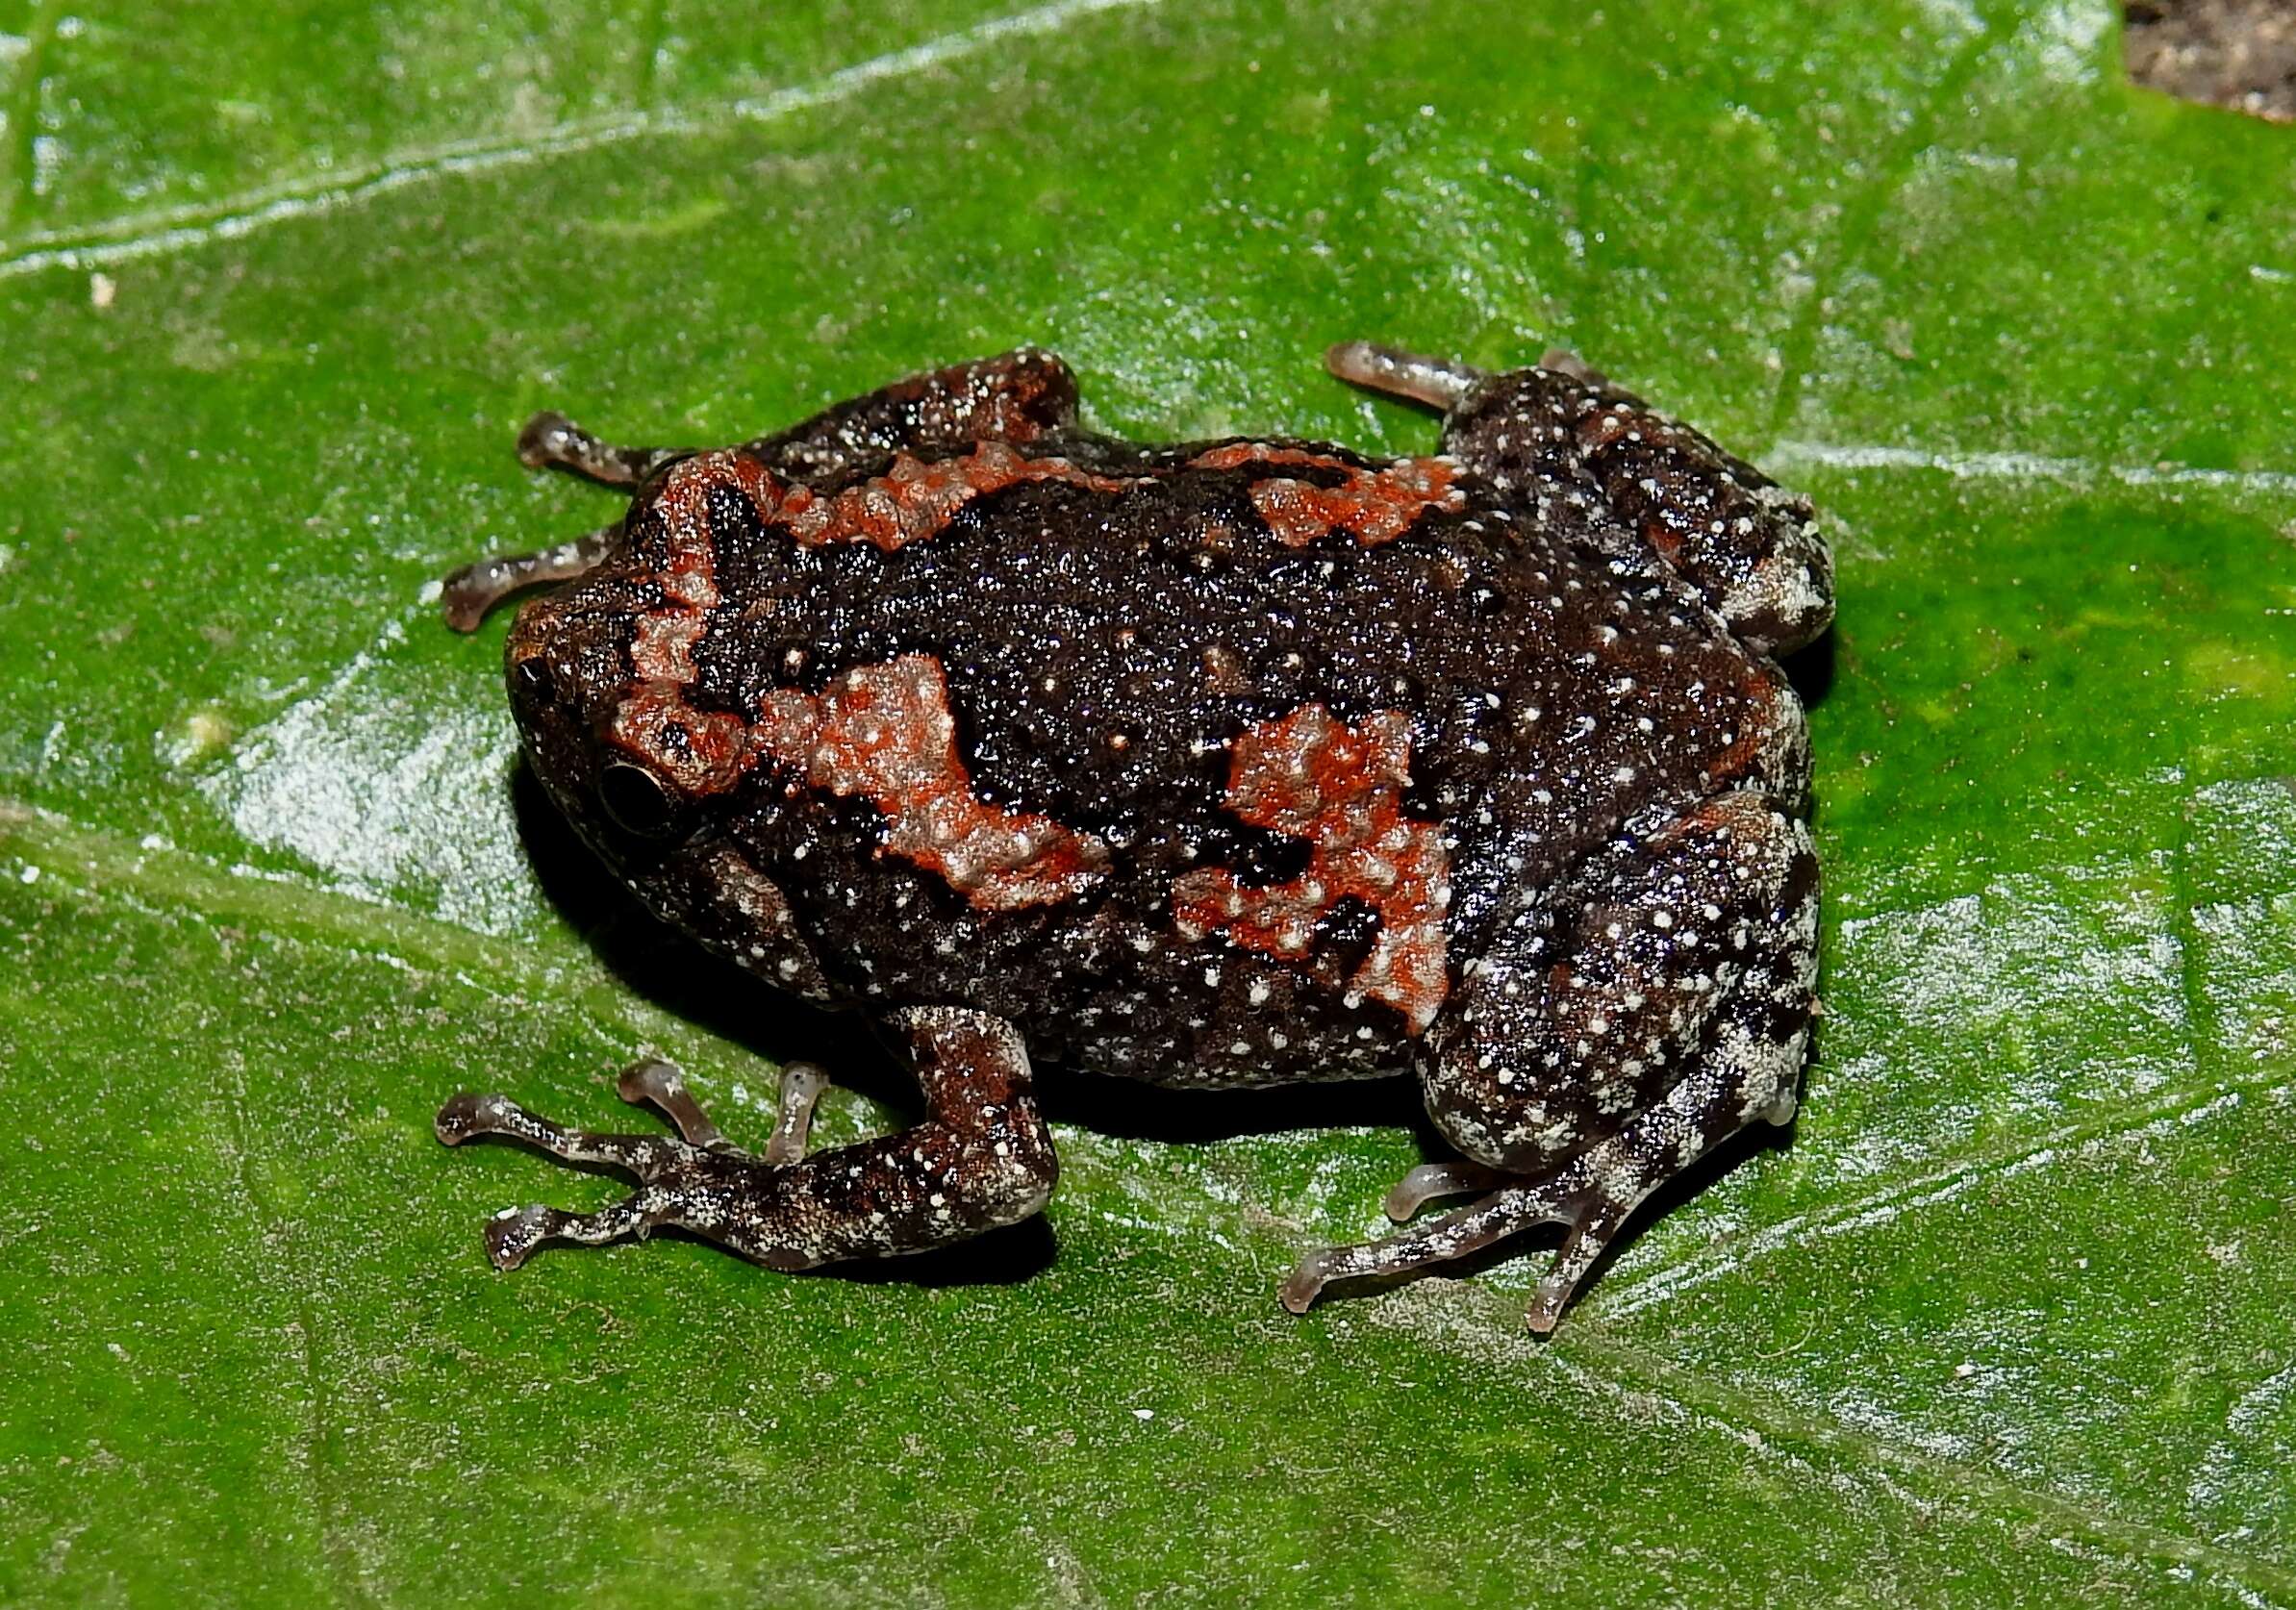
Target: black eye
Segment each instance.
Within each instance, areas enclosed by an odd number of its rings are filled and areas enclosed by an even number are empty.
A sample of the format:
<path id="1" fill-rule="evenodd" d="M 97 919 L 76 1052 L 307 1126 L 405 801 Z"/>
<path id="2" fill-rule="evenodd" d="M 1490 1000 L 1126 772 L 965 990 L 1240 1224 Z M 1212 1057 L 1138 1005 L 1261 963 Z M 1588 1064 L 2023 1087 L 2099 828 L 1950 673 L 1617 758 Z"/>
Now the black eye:
<path id="1" fill-rule="evenodd" d="M 553 702 L 557 694 L 557 683 L 555 675 L 546 660 L 541 654 L 532 654 L 516 662 L 511 672 L 517 688 L 539 705 Z"/>
<path id="2" fill-rule="evenodd" d="M 622 829 L 641 838 L 655 839 L 667 837 L 676 824 L 679 805 L 669 784 L 646 767 L 628 762 L 615 762 L 606 767 L 599 780 L 599 799 L 607 815 Z"/>

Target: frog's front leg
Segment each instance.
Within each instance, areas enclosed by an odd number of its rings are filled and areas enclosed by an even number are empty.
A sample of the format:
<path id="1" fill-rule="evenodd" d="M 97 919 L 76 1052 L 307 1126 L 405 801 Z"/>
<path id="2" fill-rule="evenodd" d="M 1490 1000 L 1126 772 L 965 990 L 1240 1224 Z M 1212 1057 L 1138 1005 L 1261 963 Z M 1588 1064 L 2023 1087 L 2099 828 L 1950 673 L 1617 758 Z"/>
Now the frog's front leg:
<path id="1" fill-rule="evenodd" d="M 1304 1261 L 1283 1291 L 1287 1305 L 1301 1311 L 1328 1282 L 1394 1273 L 1461 1256 L 1539 1222 L 1565 1222 L 1572 1230 L 1529 1314 L 1533 1330 L 1551 1329 L 1571 1293 L 1642 1199 L 1721 1140 L 1754 1120 L 1788 1121 L 1815 1007 L 1817 866 L 1805 827 L 1770 797 L 1733 792 L 1644 834 L 1624 836 L 1561 888 L 1508 914 L 1457 1016 L 1436 1026 L 1422 1079 L 1428 1111 L 1440 1130 L 1482 1169 L 1448 1164 L 1413 1171 L 1391 1205 L 1407 1211 L 1433 1195 L 1486 1188 L 1496 1170 L 1513 1177 L 1475 1205 L 1380 1242 L 1324 1252 Z"/>
<path id="2" fill-rule="evenodd" d="M 1536 366 L 1499 374 L 1360 341 L 1333 347 L 1325 360 L 1332 372 L 1353 383 L 1446 410 L 1443 452 L 1547 517 L 1557 517 L 1556 502 L 1578 502 L 1599 525 L 1633 535 L 1696 588 L 1741 641 L 1759 652 L 1781 654 L 1814 641 L 1832 619 L 1831 557 L 1805 497 L 1789 492 L 1701 433 L 1656 411 L 1566 352 L 1549 352 Z"/>
<path id="3" fill-rule="evenodd" d="M 608 1167 L 636 1176 L 642 1188 L 624 1202 L 582 1217 L 541 1206 L 509 1211 L 491 1223 L 486 1238 L 492 1262 L 510 1270 L 549 1240 L 594 1245 L 673 1224 L 778 1270 L 924 1250 L 1027 1218 L 1042 1207 L 1057 1176 L 1052 1143 L 1034 1103 L 1028 1060 L 1018 1032 L 1003 1019 L 959 1008 L 913 1008 L 893 1015 L 889 1025 L 907 1042 L 927 1104 L 926 1121 L 899 1134 L 803 1156 L 805 1119 L 821 1083 L 819 1071 L 795 1064 L 784 1076 L 781 1122 L 765 1157 L 750 1156 L 725 1143 L 667 1063 L 640 1064 L 623 1076 L 621 1094 L 662 1108 L 683 1138 L 568 1131 L 496 1095 L 457 1095 L 438 1115 L 438 1135 L 449 1145 L 486 1134 L 518 1141 L 568 1162 Z"/>
<path id="4" fill-rule="evenodd" d="M 442 579 L 441 600 L 444 620 L 455 631 L 474 631 L 495 604 L 527 588 L 575 580 L 604 560 L 623 534 L 623 523 L 618 521 L 579 538 L 545 549 L 491 556 L 459 567 Z M 660 467 L 691 455 L 691 448 L 618 447 L 603 442 L 560 414 L 545 411 L 530 419 L 517 440 L 519 461 L 533 470 L 554 465 L 570 469 L 609 486 L 638 486 Z"/>

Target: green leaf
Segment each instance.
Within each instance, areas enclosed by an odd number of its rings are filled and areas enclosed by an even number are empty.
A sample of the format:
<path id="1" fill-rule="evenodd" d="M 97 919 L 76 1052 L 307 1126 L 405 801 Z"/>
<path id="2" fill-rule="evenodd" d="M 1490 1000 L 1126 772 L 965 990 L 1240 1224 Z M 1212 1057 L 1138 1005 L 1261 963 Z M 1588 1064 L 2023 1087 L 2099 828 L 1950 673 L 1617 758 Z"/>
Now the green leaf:
<path id="1" fill-rule="evenodd" d="M 633 20 L 583 0 L 430 8 L 112 8 L 0 0 L 0 1602 L 1391 1602 L 2296 1603 L 2296 800 L 2287 745 L 2296 693 L 2296 151 L 2290 133 L 2127 89 L 2105 0 L 1702 1 L 1662 7 L 967 0 L 764 9 L 661 0 Z M 780 1277 L 672 1240 L 488 1270 L 477 1230 L 503 1202 L 610 1191 L 502 1148 L 446 1153 L 428 1127 L 443 1094 L 492 1085 L 566 1120 L 618 1122 L 610 1072 L 643 1047 L 673 1055 L 746 1140 L 769 1130 L 774 1060 L 817 1029 L 779 999 L 720 982 L 631 915 L 515 781 L 494 621 L 475 642 L 441 629 L 422 588 L 452 564 L 611 518 L 601 493 L 516 468 L 511 433 L 543 404 L 633 438 L 734 440 L 917 367 L 1034 339 L 1067 353 L 1100 426 L 1160 438 L 1267 428 L 1423 450 L 1433 426 L 1321 377 L 1322 346 L 1363 334 L 1501 365 L 1565 343 L 1817 495 L 1840 555 L 1840 626 L 1809 666 L 1828 900 L 1824 1039 L 1792 1144 L 1741 1151 L 1656 1212 L 1547 1346 L 1520 1328 L 1539 1253 L 1289 1319 L 1273 1286 L 1301 1249 L 1370 1229 L 1380 1191 L 1420 1154 L 1408 1090 L 1195 1099 L 1067 1080 L 1054 1094 L 1066 1172 L 1045 1222 L 889 1278 Z M 824 1103 L 829 1140 L 877 1131 L 894 1112 L 847 1089 Z M 896 1099 L 854 1037 L 841 1071 Z"/>

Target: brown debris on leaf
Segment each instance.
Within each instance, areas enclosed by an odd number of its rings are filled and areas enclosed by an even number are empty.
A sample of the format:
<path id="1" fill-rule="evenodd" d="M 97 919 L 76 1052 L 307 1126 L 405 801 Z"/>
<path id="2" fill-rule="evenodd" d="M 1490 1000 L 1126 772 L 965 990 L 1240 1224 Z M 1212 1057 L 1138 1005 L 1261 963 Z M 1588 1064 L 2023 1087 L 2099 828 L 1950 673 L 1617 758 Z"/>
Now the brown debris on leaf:
<path id="1" fill-rule="evenodd" d="M 2126 7 L 2125 60 L 2132 82 L 2191 101 L 2221 106 L 2276 121 L 2296 121 L 2296 7 L 2283 0 L 2131 0 Z"/>

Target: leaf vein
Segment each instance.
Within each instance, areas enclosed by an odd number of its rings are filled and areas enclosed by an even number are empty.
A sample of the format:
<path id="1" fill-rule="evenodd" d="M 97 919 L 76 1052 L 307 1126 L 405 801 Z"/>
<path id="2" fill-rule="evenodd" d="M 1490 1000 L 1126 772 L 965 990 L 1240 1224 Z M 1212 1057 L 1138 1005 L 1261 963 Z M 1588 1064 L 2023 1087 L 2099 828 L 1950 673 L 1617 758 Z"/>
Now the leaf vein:
<path id="1" fill-rule="evenodd" d="M 0 280 L 60 268 L 82 269 L 182 251 L 215 240 L 239 239 L 274 223 L 322 214 L 394 190 L 454 175 L 486 173 L 647 137 L 689 137 L 708 132 L 725 120 L 768 124 L 851 99 L 862 90 L 971 58 L 1014 39 L 1048 36 L 1080 19 L 1105 13 L 1154 9 L 1163 0 L 1052 0 L 1047 4 L 995 18 L 837 69 L 818 79 L 757 95 L 703 102 L 694 107 L 570 120 L 531 136 L 476 138 L 405 149 L 350 171 L 301 175 L 215 203 L 164 209 L 73 231 L 36 235 L 0 256 Z"/>
<path id="2" fill-rule="evenodd" d="M 2138 489 L 2204 487 L 2296 497 L 2296 470 L 2242 469 L 2177 465 L 2123 465 L 2067 457 L 2013 452 L 1956 453 L 1906 446 L 1861 443 L 1835 443 L 1790 438 L 1778 440 L 1764 456 L 1765 465 L 1788 473 L 1802 469 L 1930 471 L 1957 480 L 2045 480 L 2085 487 L 2114 483 Z"/>
<path id="3" fill-rule="evenodd" d="M 63 0 L 41 0 L 33 13 L 25 37 L 26 44 L 18 65 L 18 75 L 0 104 L 0 125 L 4 125 L 5 143 L 0 143 L 0 239 L 34 195 L 37 172 L 37 133 L 42 79 L 42 62 L 63 12 Z"/>

